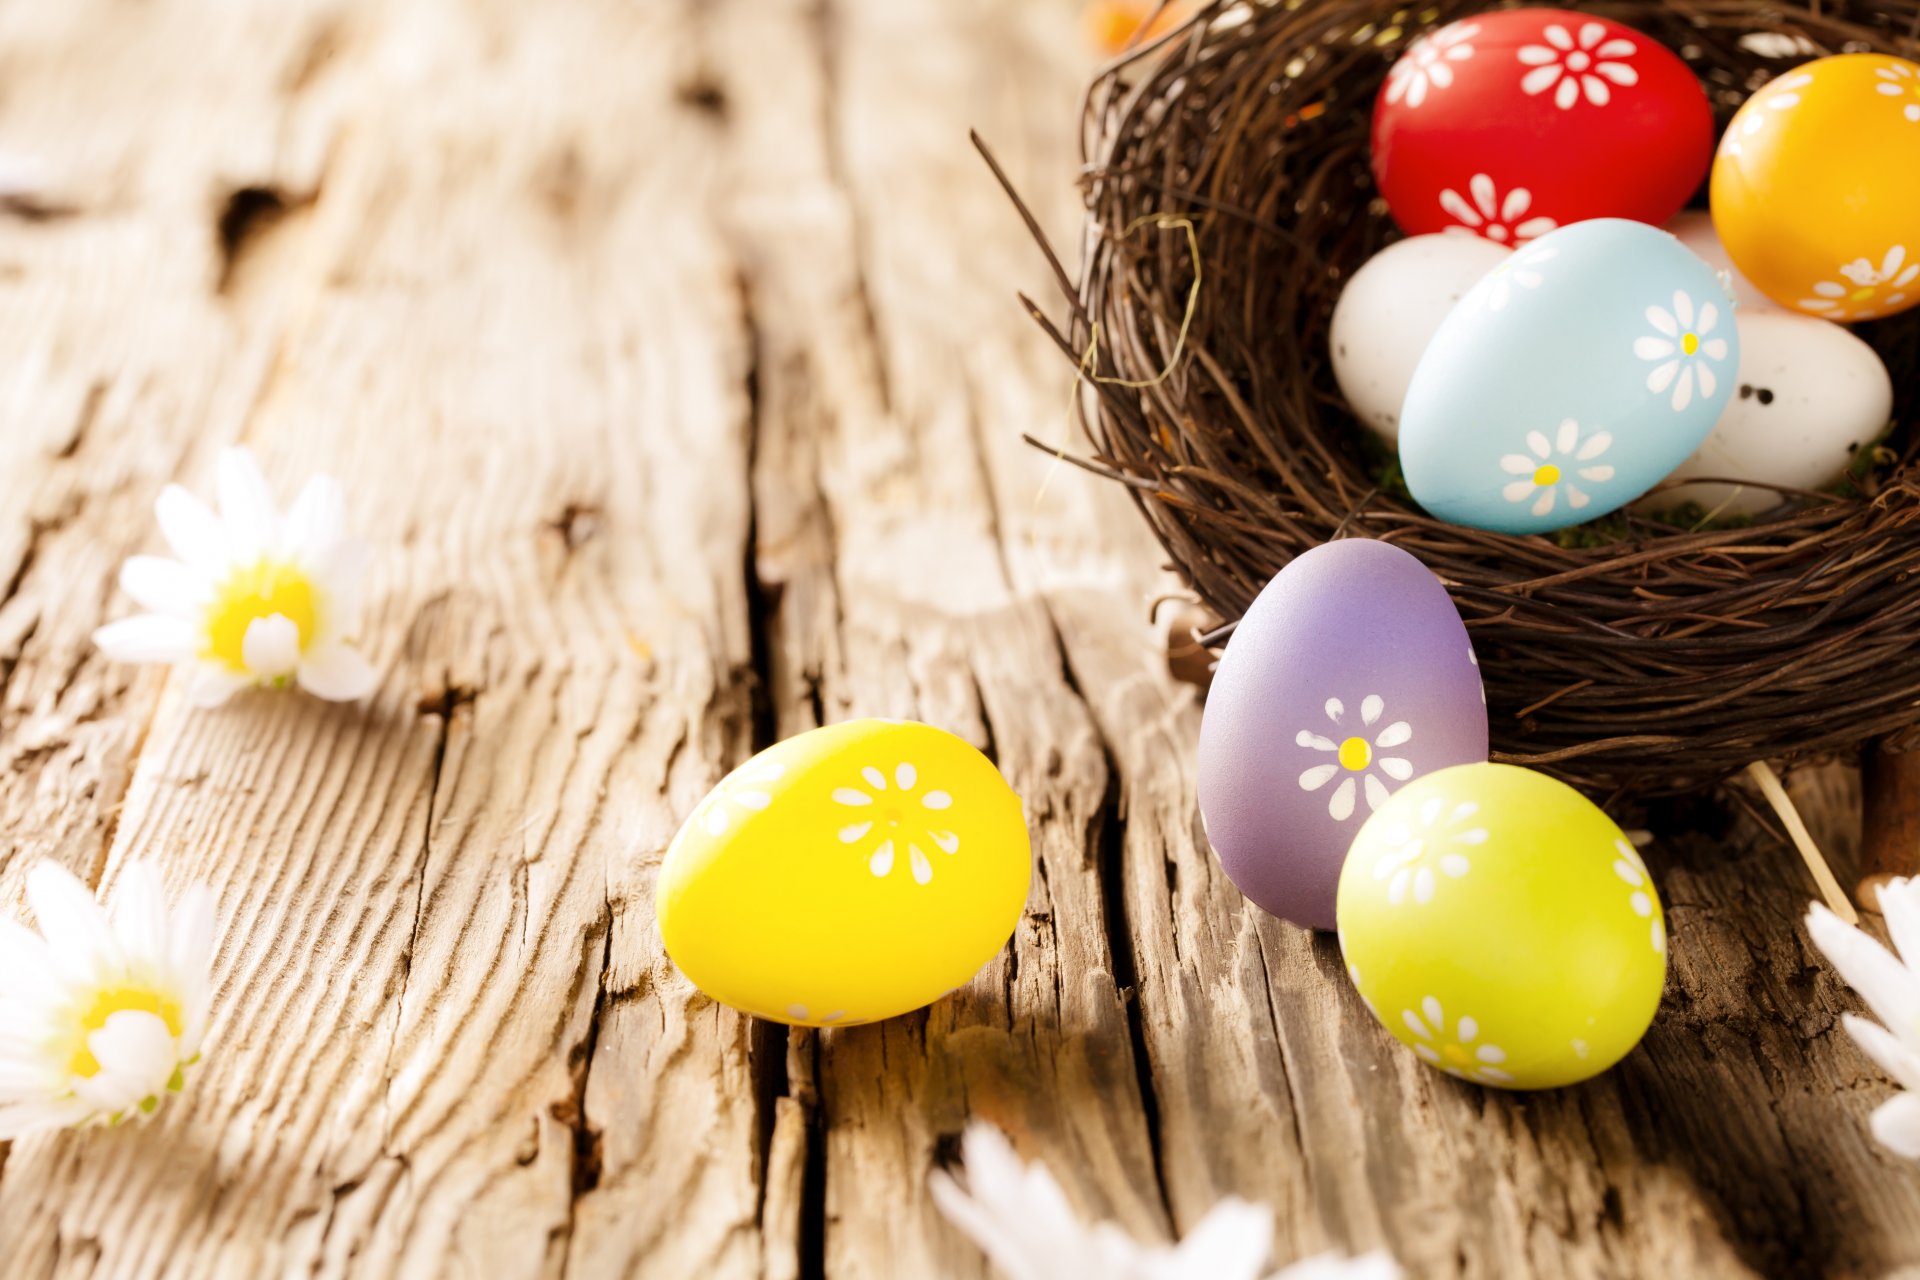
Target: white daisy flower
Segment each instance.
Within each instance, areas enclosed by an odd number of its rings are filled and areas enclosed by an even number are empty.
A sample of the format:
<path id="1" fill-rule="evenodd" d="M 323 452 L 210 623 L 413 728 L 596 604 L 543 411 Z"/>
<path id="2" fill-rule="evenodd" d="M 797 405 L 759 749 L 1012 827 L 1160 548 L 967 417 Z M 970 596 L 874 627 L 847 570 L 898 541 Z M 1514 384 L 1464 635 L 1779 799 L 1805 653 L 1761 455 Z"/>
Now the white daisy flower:
<path id="1" fill-rule="evenodd" d="M 1417 906 L 1431 902 L 1443 877 L 1460 880 L 1471 872 L 1470 850 L 1488 841 L 1489 833 L 1485 825 L 1469 823 L 1479 810 L 1476 802 L 1461 802 L 1449 812 L 1440 797 L 1428 799 L 1421 807 L 1418 832 L 1404 824 L 1393 824 L 1382 835 L 1392 850 L 1376 860 L 1373 872 L 1374 880 L 1387 882 L 1388 905 L 1398 906 L 1410 896 Z"/>
<path id="2" fill-rule="evenodd" d="M 1860 1048 L 1903 1088 L 1873 1113 L 1871 1128 L 1876 1140 L 1898 1155 L 1920 1160 L 1920 878 L 1888 881 L 1879 891 L 1879 904 L 1897 955 L 1857 928 L 1844 923 L 1822 904 L 1813 904 L 1805 921 L 1812 938 L 1847 983 L 1858 992 L 1881 1023 L 1852 1014 L 1843 1015 L 1843 1024 Z"/>
<path id="3" fill-rule="evenodd" d="M 145 862 L 129 865 L 108 913 L 77 878 L 55 863 L 41 862 L 27 876 L 27 895 L 41 934 L 0 919 L 0 1142 L 54 1128 L 116 1122 L 152 1114 L 166 1095 L 184 1088 L 186 1070 L 197 1062 L 211 997 L 208 971 L 213 944 L 213 900 L 205 888 L 193 887 L 170 913 L 157 870 Z"/>
<path id="4" fill-rule="evenodd" d="M 1471 202 L 1451 188 L 1443 189 L 1438 198 L 1442 208 L 1458 224 L 1447 229 L 1452 232 L 1470 232 L 1501 243 L 1519 244 L 1556 229 L 1555 220 L 1546 216 L 1526 217 L 1532 199 L 1530 190 L 1524 187 L 1511 188 L 1503 198 L 1490 174 L 1478 173 L 1469 178 L 1468 186 Z"/>
<path id="5" fill-rule="evenodd" d="M 1616 839 L 1613 846 L 1617 855 L 1612 864 L 1613 872 L 1630 888 L 1629 907 L 1636 916 L 1650 921 L 1649 937 L 1652 948 L 1656 953 L 1665 955 L 1667 944 L 1663 921 L 1655 915 L 1650 874 L 1638 850 L 1626 840 Z"/>
<path id="6" fill-rule="evenodd" d="M 1616 471 L 1611 464 L 1595 462 L 1611 448 L 1611 433 L 1597 431 L 1582 440 L 1578 422 L 1569 418 L 1561 423 L 1552 442 L 1540 431 L 1529 432 L 1525 440 L 1530 454 L 1513 453 L 1501 457 L 1500 466 L 1507 474 L 1524 477 L 1508 483 L 1501 491 L 1505 501 L 1530 504 L 1531 515 L 1542 518 L 1553 511 L 1559 493 L 1564 490 L 1570 508 L 1583 509 L 1592 497 L 1569 478 L 1569 473 L 1594 484 L 1612 480 Z"/>
<path id="7" fill-rule="evenodd" d="M 1489 290 L 1486 296 L 1488 309 L 1495 311 L 1503 310 L 1511 300 L 1513 288 L 1536 289 L 1544 282 L 1544 276 L 1537 268 L 1543 263 L 1557 256 L 1557 250 L 1549 246 L 1531 246 L 1506 258 L 1489 276 Z"/>
<path id="8" fill-rule="evenodd" d="M 1799 300 L 1796 305 L 1803 310 L 1833 319 L 1871 319 L 1905 302 L 1908 288 L 1920 274 L 1920 261 L 1908 263 L 1904 244 L 1891 246 L 1878 265 L 1863 256 L 1836 269 L 1845 282 L 1823 281 L 1812 286 L 1813 297 Z"/>
<path id="9" fill-rule="evenodd" d="M 1879 94 L 1904 100 L 1901 112 L 1907 121 L 1920 123 L 1920 76 L 1916 76 L 1910 65 L 1904 61 L 1896 61 L 1875 70 L 1875 75 L 1881 82 L 1874 87 Z"/>
<path id="10" fill-rule="evenodd" d="M 1452 64 L 1473 57 L 1474 49 L 1470 41 L 1480 30 L 1479 24 L 1469 22 L 1451 24 L 1416 41 L 1389 71 L 1384 100 L 1395 105 L 1404 99 L 1408 107 L 1417 108 L 1425 101 L 1430 88 L 1437 90 L 1449 87 L 1455 78 Z"/>
<path id="11" fill-rule="evenodd" d="M 831 798 L 844 811 L 838 818 L 837 836 L 842 845 L 861 846 L 871 875 L 883 878 L 892 872 L 902 852 L 915 884 L 926 885 L 932 880 L 934 867 L 929 848 L 950 856 L 960 849 L 960 837 L 940 818 L 954 807 L 952 794 L 936 787 L 923 787 L 917 766 L 910 762 L 898 762 L 890 773 L 871 763 L 860 770 L 860 784 L 835 788 Z"/>
<path id="12" fill-rule="evenodd" d="M 1692 403 L 1696 382 L 1702 399 L 1714 395 L 1718 383 L 1711 362 L 1723 362 L 1729 354 L 1729 345 L 1724 338 L 1709 338 L 1721 315 L 1712 301 L 1696 305 L 1684 291 L 1675 291 L 1672 312 L 1661 306 L 1649 306 L 1644 314 L 1657 333 L 1636 338 L 1633 351 L 1642 360 L 1660 361 L 1647 377 L 1646 388 L 1657 396 L 1672 388 L 1671 406 L 1677 413 Z"/>
<path id="13" fill-rule="evenodd" d="M 367 549 L 345 534 L 343 492 L 336 481 L 324 476 L 311 479 L 285 516 L 278 510 L 253 456 L 244 449 L 223 450 L 218 467 L 219 515 L 183 488 L 170 484 L 156 501 L 157 522 L 178 559 L 136 555 L 123 565 L 119 582 L 128 595 L 151 612 L 108 624 L 94 632 L 94 640 L 112 660 L 192 665 L 191 699 L 200 706 L 218 705 L 239 689 L 252 685 L 282 687 L 291 682 L 324 700 L 351 701 L 369 694 L 378 682 L 377 672 L 348 643 L 358 616 Z"/>
<path id="14" fill-rule="evenodd" d="M 1625 87 L 1638 84 L 1637 70 L 1620 60 L 1632 57 L 1638 49 L 1632 40 L 1617 36 L 1609 38 L 1605 27 L 1596 21 L 1581 25 L 1577 38 L 1559 23 L 1549 24 L 1542 33 L 1547 44 L 1522 46 L 1517 53 L 1519 62 L 1532 68 L 1521 78 L 1522 91 L 1534 96 L 1553 89 L 1555 105 L 1564 110 L 1573 108 L 1584 97 L 1592 105 L 1603 108 L 1611 99 L 1610 85 Z"/>
<path id="15" fill-rule="evenodd" d="M 1404 757 L 1379 753 L 1410 741 L 1413 730 L 1406 720 L 1392 721 L 1371 737 L 1347 731 L 1340 741 L 1304 728 L 1296 736 L 1296 745 L 1316 752 L 1335 753 L 1335 761 L 1311 766 L 1298 777 L 1301 790 L 1315 792 L 1340 775 L 1345 774 L 1329 794 L 1328 814 L 1337 821 L 1344 821 L 1355 812 L 1356 792 L 1363 788 L 1370 813 L 1385 803 L 1391 791 L 1378 774 L 1401 783 L 1412 776 L 1413 764 Z M 1360 704 L 1361 730 L 1371 729 L 1382 717 L 1385 703 L 1379 694 L 1368 694 Z M 1326 715 L 1335 726 L 1342 726 L 1346 708 L 1336 697 L 1323 704 Z"/>
<path id="16" fill-rule="evenodd" d="M 1431 994 L 1422 1001 L 1420 1011 L 1402 1009 L 1402 1022 L 1420 1041 L 1413 1046 L 1418 1057 L 1448 1074 L 1482 1083 L 1499 1084 L 1512 1081 L 1513 1076 L 1499 1065 L 1507 1061 L 1505 1052 L 1497 1045 L 1479 1041 L 1480 1026 L 1472 1016 L 1460 1016 L 1450 1033 L 1441 1003 Z"/>
<path id="17" fill-rule="evenodd" d="M 1738 128 L 1729 128 L 1722 140 L 1720 149 L 1723 154 L 1738 155 L 1742 152 L 1742 141 L 1760 132 L 1772 117 L 1766 113 L 1786 113 L 1801 102 L 1799 90 L 1812 83 L 1814 78 L 1811 74 L 1798 73 L 1770 83 L 1749 100 L 1748 109 L 1742 111 L 1737 122 Z"/>
<path id="18" fill-rule="evenodd" d="M 1097 1277 L 1101 1280 L 1260 1280 L 1267 1272 L 1273 1232 L 1272 1211 L 1232 1197 L 1221 1200 L 1176 1247 L 1142 1246 L 1115 1223 L 1084 1224 L 1044 1164 L 1024 1164 L 1002 1132 L 977 1121 L 963 1134 L 964 1184 L 943 1169 L 930 1175 L 930 1193 L 946 1219 L 975 1242 L 1008 1280 L 1059 1280 L 1064 1277 Z M 1378 1252 L 1351 1259 L 1329 1254 L 1299 1262 L 1272 1273 L 1267 1280 L 1396 1280 L 1402 1272 L 1388 1254 Z"/>

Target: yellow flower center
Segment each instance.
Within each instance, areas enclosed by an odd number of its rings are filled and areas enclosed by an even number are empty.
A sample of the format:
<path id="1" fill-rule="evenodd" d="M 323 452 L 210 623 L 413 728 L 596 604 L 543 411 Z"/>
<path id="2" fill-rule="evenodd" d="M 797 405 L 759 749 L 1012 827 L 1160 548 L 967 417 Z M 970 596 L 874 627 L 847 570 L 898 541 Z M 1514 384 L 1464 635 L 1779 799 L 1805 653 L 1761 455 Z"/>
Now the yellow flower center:
<path id="1" fill-rule="evenodd" d="M 316 595 L 311 580 L 294 564 L 264 557 L 250 566 L 236 567 L 218 587 L 206 613 L 203 657 L 219 661 L 234 671 L 245 674 L 244 642 L 249 627 L 255 620 L 281 614 L 295 625 L 303 652 L 315 631 Z"/>
<path id="2" fill-rule="evenodd" d="M 1558 482 L 1561 477 L 1560 469 L 1554 465 L 1549 463 L 1540 465 L 1533 474 L 1532 480 L 1535 485 L 1541 487 L 1550 486 Z"/>
<path id="3" fill-rule="evenodd" d="M 1689 332 L 1683 335 L 1681 341 L 1681 348 L 1684 354 L 1690 356 L 1696 353 L 1700 344 L 1699 336 L 1695 333 Z"/>
<path id="4" fill-rule="evenodd" d="M 1472 1057 L 1464 1047 L 1456 1043 L 1446 1045 L 1442 1050 L 1443 1056 L 1457 1065 L 1464 1065 L 1472 1061 Z"/>
<path id="5" fill-rule="evenodd" d="M 177 1002 L 147 988 L 134 986 L 100 988 L 94 995 L 93 1002 L 82 1011 L 78 1019 L 77 1045 L 68 1061 L 67 1070 L 70 1075 L 90 1078 L 99 1072 L 101 1066 L 85 1041 L 88 1035 L 103 1028 L 111 1015 L 123 1011 L 147 1012 L 160 1017 L 174 1037 L 180 1036 L 184 1028 L 182 1012 Z"/>
<path id="6" fill-rule="evenodd" d="M 1371 761 L 1371 745 L 1364 739 L 1355 735 L 1342 741 L 1338 749 L 1338 758 L 1341 765 L 1348 770 L 1356 772 L 1367 768 Z"/>
<path id="7" fill-rule="evenodd" d="M 1864 286 L 1854 290 L 1850 299 L 1855 302 L 1863 302 L 1873 297 L 1875 290 L 1873 286 Z"/>

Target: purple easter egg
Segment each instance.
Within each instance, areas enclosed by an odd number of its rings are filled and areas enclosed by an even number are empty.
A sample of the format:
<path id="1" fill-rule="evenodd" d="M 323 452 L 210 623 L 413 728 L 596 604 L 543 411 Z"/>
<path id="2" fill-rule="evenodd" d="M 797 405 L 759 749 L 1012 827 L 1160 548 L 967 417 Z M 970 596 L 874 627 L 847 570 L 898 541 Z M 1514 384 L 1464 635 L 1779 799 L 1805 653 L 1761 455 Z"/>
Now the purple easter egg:
<path id="1" fill-rule="evenodd" d="M 1386 542 L 1354 537 L 1325 544 L 1296 557 L 1262 590 L 1234 632 L 1208 694 L 1200 737 L 1198 787 L 1203 826 L 1225 872 L 1250 900 L 1272 914 L 1309 928 L 1334 929 L 1337 883 L 1352 839 L 1366 820 L 1402 784 L 1427 772 L 1488 759 L 1488 730 L 1483 688 L 1466 629 L 1439 580 L 1412 555 Z"/>

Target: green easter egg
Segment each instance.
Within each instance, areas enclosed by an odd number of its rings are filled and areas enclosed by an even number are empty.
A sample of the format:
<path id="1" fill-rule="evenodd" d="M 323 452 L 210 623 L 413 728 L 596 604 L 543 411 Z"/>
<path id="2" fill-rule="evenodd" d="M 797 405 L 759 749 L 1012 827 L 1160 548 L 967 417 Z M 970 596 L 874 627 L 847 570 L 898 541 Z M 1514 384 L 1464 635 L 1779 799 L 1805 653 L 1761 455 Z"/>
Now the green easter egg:
<path id="1" fill-rule="evenodd" d="M 1646 1032 L 1658 1004 L 1665 977 L 1666 935 L 1661 905 L 1645 865 L 1617 825 L 1571 787 L 1543 774 L 1504 764 L 1474 763 L 1435 771 L 1401 787 L 1356 834 L 1337 888 L 1337 916 L 1343 952 L 1356 987 L 1387 1030 L 1433 1067 L 1463 1079 L 1509 1089 L 1551 1088 L 1591 1078 L 1623 1058 Z"/>

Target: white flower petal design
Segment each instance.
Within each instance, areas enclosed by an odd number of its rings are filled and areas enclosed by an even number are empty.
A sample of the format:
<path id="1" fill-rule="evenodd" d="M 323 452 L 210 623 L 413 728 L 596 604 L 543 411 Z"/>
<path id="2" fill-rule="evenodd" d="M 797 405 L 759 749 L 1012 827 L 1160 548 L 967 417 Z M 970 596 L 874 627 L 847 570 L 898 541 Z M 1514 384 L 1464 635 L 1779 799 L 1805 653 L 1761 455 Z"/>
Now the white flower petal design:
<path id="1" fill-rule="evenodd" d="M 1646 308 L 1645 317 L 1655 333 L 1637 338 L 1632 348 L 1636 358 L 1656 362 L 1645 380 L 1648 391 L 1655 395 L 1666 395 L 1671 388 L 1670 405 L 1675 412 L 1683 411 L 1694 402 L 1696 387 L 1701 397 L 1713 397 L 1719 385 L 1712 364 L 1726 361 L 1730 348 L 1724 339 L 1708 337 L 1717 327 L 1721 317 L 1719 309 L 1711 300 L 1700 304 L 1682 290 L 1674 292 L 1671 309 L 1656 304 Z"/>
<path id="2" fill-rule="evenodd" d="M 834 803 L 849 810 L 835 833 L 838 843 L 859 849 L 872 876 L 885 879 L 903 862 L 913 883 L 925 887 L 934 877 L 933 859 L 927 851 L 930 846 L 947 855 L 957 854 L 961 843 L 959 834 L 949 828 L 924 825 L 931 820 L 923 815 L 953 810 L 956 801 L 950 792 L 939 789 L 919 790 L 924 778 L 912 761 L 894 761 L 889 769 L 877 763 L 862 766 L 857 773 L 862 784 L 835 787 L 830 794 Z"/>
<path id="3" fill-rule="evenodd" d="M 1576 420 L 1566 418 L 1557 426 L 1551 442 L 1542 431 L 1529 431 L 1525 443 L 1530 454 L 1513 453 L 1502 456 L 1498 465 L 1505 474 L 1526 476 L 1503 485 L 1500 491 L 1504 501 L 1527 505 L 1531 514 L 1542 518 L 1552 513 L 1563 490 L 1570 508 L 1583 509 L 1591 502 L 1591 495 L 1570 481 L 1571 473 L 1597 484 L 1613 478 L 1614 470 L 1610 465 L 1578 466 L 1604 454 L 1613 442 L 1609 432 L 1596 432 L 1584 437 Z"/>
<path id="4" fill-rule="evenodd" d="M 1595 107 L 1606 107 L 1613 99 L 1613 87 L 1631 87 L 1638 83 L 1638 71 L 1626 61 L 1638 53 L 1635 41 L 1619 36 L 1608 38 L 1605 26 L 1594 21 L 1581 24 L 1577 37 L 1556 21 L 1542 29 L 1543 44 L 1522 45 L 1516 55 L 1518 62 L 1527 69 L 1519 80 L 1523 92 L 1533 97 L 1552 91 L 1552 101 L 1560 110 L 1570 110 L 1583 100 Z"/>
<path id="5" fill-rule="evenodd" d="M 1541 216 L 1527 217 L 1532 204 L 1532 192 L 1526 187 L 1513 187 L 1501 198 L 1493 178 L 1485 173 L 1474 173 L 1468 180 L 1467 187 L 1471 200 L 1451 188 L 1442 189 L 1438 199 L 1442 209 L 1455 223 L 1448 231 L 1476 233 L 1499 243 L 1518 245 L 1554 229 L 1558 225 L 1553 218 Z M 1537 287 L 1537 280 L 1526 287 Z"/>
<path id="6" fill-rule="evenodd" d="M 367 560 L 366 549 L 346 535 L 342 490 L 330 477 L 316 477 L 305 486 L 283 518 L 253 456 L 242 448 L 223 451 L 216 467 L 220 514 L 180 487 L 168 485 L 155 504 L 156 520 L 178 560 L 138 555 L 124 565 L 120 585 L 149 613 L 98 628 L 92 639 L 115 661 L 176 664 L 192 671 L 190 694 L 194 705 L 215 705 L 240 688 L 297 686 L 328 700 L 355 701 L 372 693 L 380 673 L 351 648 Z"/>
<path id="7" fill-rule="evenodd" d="M 1422 999 L 1420 1012 L 1402 1009 L 1402 1022 L 1421 1042 L 1412 1046 L 1419 1057 L 1448 1074 L 1481 1083 L 1496 1084 L 1510 1082 L 1514 1077 L 1498 1065 L 1506 1061 L 1507 1055 L 1497 1044 L 1478 1043 L 1481 1027 L 1472 1016 L 1459 1017 L 1450 1033 L 1441 1002 L 1431 995 Z"/>
<path id="8" fill-rule="evenodd" d="M 1452 64 L 1469 59 L 1474 55 L 1472 40 L 1481 30 L 1477 23 L 1458 21 L 1416 41 L 1389 71 L 1385 99 L 1390 105 L 1403 103 L 1410 108 L 1418 108 L 1426 101 L 1430 92 L 1449 88 L 1455 82 Z"/>
<path id="9" fill-rule="evenodd" d="M 122 876 L 110 912 L 101 908 L 82 882 L 57 864 L 42 861 L 27 874 L 27 895 L 41 932 L 37 935 L 19 924 L 0 919 L 0 1142 L 57 1127 L 113 1123 L 149 1115 L 170 1095 L 184 1089 L 187 1070 L 198 1062 L 210 1006 L 209 966 L 213 947 L 213 898 L 196 886 L 169 910 L 159 872 L 149 863 L 130 864 Z"/>
<path id="10" fill-rule="evenodd" d="M 1315 792 L 1340 779 L 1327 795 L 1328 813 L 1334 821 L 1344 821 L 1356 813 L 1358 796 L 1365 796 L 1368 813 L 1380 809 L 1391 793 L 1387 781 L 1402 782 L 1413 776 L 1413 763 L 1403 756 L 1382 754 L 1384 749 L 1400 747 L 1412 740 L 1414 729 L 1407 720 L 1394 720 L 1381 725 L 1386 716 L 1386 700 L 1377 693 L 1367 693 L 1359 700 L 1359 732 L 1344 732 L 1339 740 L 1305 728 L 1295 735 L 1295 746 L 1317 754 L 1333 754 L 1334 760 L 1313 760 L 1296 778 L 1302 791 Z M 1348 713 L 1344 700 L 1329 697 L 1322 706 L 1327 719 L 1338 728 Z"/>
<path id="11" fill-rule="evenodd" d="M 1373 880 L 1385 882 L 1388 905 L 1397 907 L 1407 900 L 1409 888 L 1414 903 L 1422 906 L 1433 899 L 1443 880 L 1464 878 L 1471 872 L 1470 850 L 1488 840 L 1488 828 L 1471 824 L 1479 809 L 1473 802 L 1462 802 L 1449 810 L 1439 799 L 1428 800 L 1420 809 L 1417 828 L 1397 823 L 1382 834 L 1388 852 L 1374 861 Z"/>
<path id="12" fill-rule="evenodd" d="M 1920 261 L 1908 262 L 1905 244 L 1895 244 L 1884 253 L 1877 264 L 1864 256 L 1837 267 L 1836 273 L 1845 281 L 1828 280 L 1817 282 L 1811 289 L 1812 297 L 1800 299 L 1796 304 L 1799 309 L 1831 319 L 1850 320 L 1869 319 L 1884 315 L 1903 306 L 1909 299 L 1910 288 L 1920 276 Z"/>

